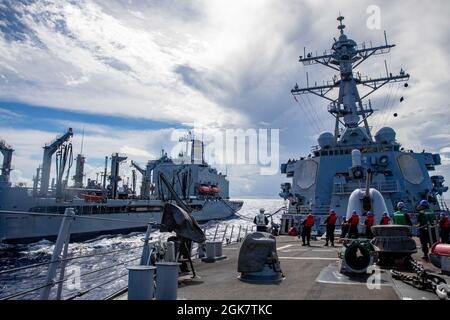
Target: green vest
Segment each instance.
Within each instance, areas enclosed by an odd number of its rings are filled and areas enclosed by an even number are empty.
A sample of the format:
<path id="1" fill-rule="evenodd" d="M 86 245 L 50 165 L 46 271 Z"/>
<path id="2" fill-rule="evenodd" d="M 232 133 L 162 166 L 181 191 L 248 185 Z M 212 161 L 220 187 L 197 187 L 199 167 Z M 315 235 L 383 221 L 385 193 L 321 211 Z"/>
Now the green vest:
<path id="1" fill-rule="evenodd" d="M 406 212 L 401 211 L 403 210 L 399 210 L 394 213 L 393 221 L 394 219 L 394 224 L 401 225 L 407 225 L 407 221 L 405 217 Z"/>
<path id="2" fill-rule="evenodd" d="M 422 226 L 428 224 L 433 224 L 435 219 L 435 215 L 433 210 L 430 208 L 426 208 L 419 211 L 418 220 L 419 224 Z"/>

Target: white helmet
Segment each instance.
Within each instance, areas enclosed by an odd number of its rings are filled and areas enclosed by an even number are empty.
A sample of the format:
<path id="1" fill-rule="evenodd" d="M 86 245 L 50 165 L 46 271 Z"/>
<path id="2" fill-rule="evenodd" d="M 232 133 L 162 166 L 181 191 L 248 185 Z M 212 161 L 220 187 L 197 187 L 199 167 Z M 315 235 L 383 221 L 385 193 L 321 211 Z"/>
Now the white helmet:
<path id="1" fill-rule="evenodd" d="M 397 203 L 397 208 L 400 209 L 404 208 L 405 206 L 405 204 L 404 203 L 400 201 L 400 202 Z"/>

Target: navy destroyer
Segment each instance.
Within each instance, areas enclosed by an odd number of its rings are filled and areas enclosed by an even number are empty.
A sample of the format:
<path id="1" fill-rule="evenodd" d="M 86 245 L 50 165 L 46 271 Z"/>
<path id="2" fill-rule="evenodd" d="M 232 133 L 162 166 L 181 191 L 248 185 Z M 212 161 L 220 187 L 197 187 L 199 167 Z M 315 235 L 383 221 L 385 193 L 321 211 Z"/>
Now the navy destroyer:
<path id="1" fill-rule="evenodd" d="M 333 207 L 340 217 L 348 215 L 348 210 L 353 210 L 350 198 L 353 191 L 359 188 L 367 190 L 374 187 L 382 196 L 383 208 L 392 213 L 397 202 L 403 201 L 410 212 L 414 212 L 421 199 L 427 199 L 435 211 L 448 210 L 442 198 L 443 193 L 448 190 L 441 175 L 430 175 L 428 171 L 432 171 L 441 163 L 440 154 L 407 150 L 396 140 L 396 131 L 390 127 L 383 127 L 373 135 L 367 119 L 375 112 L 368 96 L 387 84 L 397 82 L 407 88 L 410 75 L 402 69 L 395 75 L 389 72 L 386 65 L 386 75 L 376 78 L 365 77 L 354 69 L 373 56 L 388 53 L 395 45 L 389 44 L 385 33 L 385 43 L 377 46 L 363 44 L 359 45 L 344 33 L 344 17 L 340 16 L 338 20 L 339 38 L 335 39 L 330 51 L 325 51 L 322 55 L 305 52 L 298 60 L 306 66 L 320 64 L 338 72 L 331 81 L 318 85 L 309 85 L 308 79 L 305 87 L 300 87 L 297 83 L 291 92 L 295 100 L 303 95 L 312 94 L 330 101 L 327 110 L 335 119 L 334 132 L 323 132 L 318 138 L 318 146 L 313 147 L 310 155 L 291 160 L 281 165 L 281 172 L 293 181 L 281 184 L 280 196 L 289 202 L 289 209 L 282 219 L 282 232 L 286 233 L 291 226 L 299 222 L 302 216 L 310 212 L 319 217 L 327 213 Z M 359 94 L 358 87 L 363 87 L 367 89 L 363 95 Z M 332 97 L 333 88 L 339 90 L 337 98 Z M 367 208 L 377 204 L 369 203 L 363 204 Z"/>
<path id="2" fill-rule="evenodd" d="M 190 134 L 179 140 L 186 143 L 186 152 L 173 159 L 163 150 L 159 159 L 148 161 L 144 169 L 131 160 L 132 171 L 131 182 L 120 177 L 120 165 L 127 160 L 127 156 L 115 153 L 105 159 L 105 167 L 100 179 L 88 179 L 84 184 L 84 169 L 86 158 L 83 154 L 78 154 L 75 163 L 75 174 L 72 178 L 74 183 L 69 186 L 71 166 L 73 161 L 71 139 L 73 132 L 70 127 L 66 132 L 44 147 L 42 164 L 37 170 L 32 189 L 22 185 L 12 185 L 10 178 L 13 150 L 4 140 L 0 144 L 3 160 L 0 178 L 0 241 L 12 243 L 32 242 L 42 239 L 54 239 L 58 232 L 62 216 L 66 208 L 74 208 L 78 215 L 98 217 L 103 219 L 78 219 L 72 234 L 72 239 L 85 239 L 108 233 L 123 233 L 132 231 L 145 230 L 149 221 L 159 221 L 164 204 L 173 200 L 167 186 L 161 182 L 163 178 L 171 184 L 170 186 L 191 209 L 194 217 L 199 222 L 230 217 L 242 208 L 243 202 L 229 200 L 229 183 L 225 175 L 208 165 L 203 156 L 203 142 L 195 138 Z M 136 170 L 142 174 L 142 181 L 139 195 L 136 189 Z M 51 168 L 53 157 L 56 165 L 56 175 L 50 182 Z M 19 212 L 35 213 L 20 216 Z M 127 220 L 127 225 L 119 220 Z M 108 173 L 108 161 L 111 166 Z"/>

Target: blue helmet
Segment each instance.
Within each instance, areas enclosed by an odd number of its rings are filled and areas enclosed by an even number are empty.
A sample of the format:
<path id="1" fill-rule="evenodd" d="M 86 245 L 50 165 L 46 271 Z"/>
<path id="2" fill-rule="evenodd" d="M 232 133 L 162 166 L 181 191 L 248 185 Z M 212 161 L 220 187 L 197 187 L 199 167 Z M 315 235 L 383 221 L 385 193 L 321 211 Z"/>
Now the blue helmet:
<path id="1" fill-rule="evenodd" d="M 429 205 L 428 201 L 426 200 L 421 200 L 419 204 L 421 206 L 423 206 L 428 207 Z"/>

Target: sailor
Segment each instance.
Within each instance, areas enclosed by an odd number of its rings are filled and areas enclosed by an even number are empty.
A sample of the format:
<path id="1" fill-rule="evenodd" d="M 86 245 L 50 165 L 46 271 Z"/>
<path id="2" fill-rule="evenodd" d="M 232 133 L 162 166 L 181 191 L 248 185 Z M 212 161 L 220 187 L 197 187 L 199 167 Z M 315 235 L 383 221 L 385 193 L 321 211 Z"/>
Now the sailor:
<path id="1" fill-rule="evenodd" d="M 331 242 L 331 246 L 334 246 L 334 237 L 335 225 L 337 218 L 336 213 L 334 209 L 331 209 L 329 214 L 325 220 L 326 228 L 326 241 L 325 246 L 328 246 L 328 243 Z"/>
<path id="2" fill-rule="evenodd" d="M 353 210 L 352 215 L 348 221 L 350 225 L 349 232 L 348 236 L 350 237 L 348 238 L 358 238 L 358 231 L 359 217 L 356 211 L 357 210 Z"/>
<path id="3" fill-rule="evenodd" d="M 425 261 L 429 260 L 428 254 L 429 250 L 429 246 L 431 246 L 431 240 L 430 242 L 429 232 L 428 228 L 433 225 L 434 219 L 434 214 L 433 210 L 429 206 L 428 200 L 421 200 L 418 207 L 419 214 L 417 220 L 418 224 L 416 226 L 419 231 L 419 236 L 421 244 L 421 248 L 423 253 L 423 257 L 422 257 Z"/>
<path id="4" fill-rule="evenodd" d="M 341 231 L 341 236 L 340 236 L 341 238 L 345 238 L 348 232 L 349 228 L 349 224 L 345 216 L 342 218 Z"/>
<path id="5" fill-rule="evenodd" d="M 263 232 L 267 232 L 267 226 L 269 222 L 268 218 L 264 215 L 265 209 L 263 208 L 261 208 L 259 214 L 256 215 L 254 219 L 254 223 L 255 223 L 257 227 L 257 231 Z"/>
<path id="6" fill-rule="evenodd" d="M 380 221 L 380 225 L 389 225 L 391 220 L 387 212 L 384 212 L 382 217 Z"/>
<path id="7" fill-rule="evenodd" d="M 364 224 L 366 228 L 365 230 L 365 234 L 368 239 L 372 239 L 373 238 L 373 234 L 371 228 L 374 224 L 375 223 L 374 216 L 372 212 L 368 211 L 365 219 Z"/>
<path id="8" fill-rule="evenodd" d="M 443 212 L 440 215 L 439 225 L 440 229 L 440 238 L 442 243 L 450 244 L 450 238 L 449 240 L 450 230 L 450 221 L 447 215 Z"/>
<path id="9" fill-rule="evenodd" d="M 393 220 L 394 224 L 401 225 L 407 225 L 412 226 L 412 223 L 411 218 L 407 211 L 406 210 L 405 204 L 402 202 L 398 202 L 397 205 L 397 210 L 394 214 Z"/>
<path id="10" fill-rule="evenodd" d="M 311 231 L 315 221 L 314 220 L 314 216 L 311 214 L 313 213 L 309 213 L 302 223 L 302 235 L 301 233 L 302 239 L 302 245 L 305 246 L 305 245 L 310 246 Z"/>

